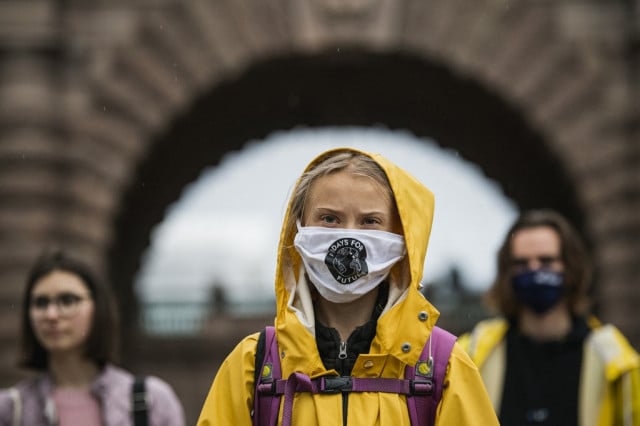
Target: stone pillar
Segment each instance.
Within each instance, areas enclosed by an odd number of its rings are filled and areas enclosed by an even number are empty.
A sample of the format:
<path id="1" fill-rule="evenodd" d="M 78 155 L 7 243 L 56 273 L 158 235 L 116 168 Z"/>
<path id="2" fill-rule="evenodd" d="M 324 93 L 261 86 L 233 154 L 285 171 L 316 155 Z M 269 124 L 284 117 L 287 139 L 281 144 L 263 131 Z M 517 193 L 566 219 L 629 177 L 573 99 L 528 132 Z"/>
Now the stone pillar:
<path id="1" fill-rule="evenodd" d="M 59 153 L 64 150 L 63 128 L 60 124 L 58 102 L 60 95 L 58 65 L 61 59 L 58 22 L 59 16 L 58 3 L 44 0 L 0 1 L 0 136 L 0 232 L 3 242 L 0 248 L 0 364 L 0 377 L 10 382 L 20 374 L 14 367 L 17 358 L 20 309 L 23 286 L 28 268 L 43 247 L 55 241 L 57 236 L 55 223 L 66 200 L 55 197 L 59 176 L 64 174 L 65 164 L 59 160 Z"/>

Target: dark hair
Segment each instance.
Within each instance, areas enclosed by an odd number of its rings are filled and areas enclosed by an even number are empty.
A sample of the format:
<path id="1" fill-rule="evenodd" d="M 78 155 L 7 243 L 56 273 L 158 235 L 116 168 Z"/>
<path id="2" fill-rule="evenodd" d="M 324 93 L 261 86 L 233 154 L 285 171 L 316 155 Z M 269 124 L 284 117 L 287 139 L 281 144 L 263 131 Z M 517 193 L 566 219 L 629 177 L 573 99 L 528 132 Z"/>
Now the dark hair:
<path id="1" fill-rule="evenodd" d="M 511 242 L 515 234 L 521 230 L 540 227 L 550 227 L 556 232 L 560 240 L 561 255 L 564 266 L 564 280 L 567 291 L 566 295 L 569 308 L 574 315 L 584 315 L 589 307 L 588 293 L 591 277 L 591 265 L 583 242 L 578 233 L 566 218 L 557 212 L 549 209 L 524 211 L 511 227 L 498 253 L 497 260 L 497 276 L 492 286 L 487 293 L 485 300 L 490 307 L 497 310 L 507 317 L 513 318 L 519 313 L 520 305 L 516 300 L 511 287 L 511 271 L 512 261 Z"/>
<path id="2" fill-rule="evenodd" d="M 110 290 L 103 282 L 98 279 L 86 264 L 60 250 L 45 251 L 36 261 L 28 275 L 22 305 L 22 332 L 21 353 L 19 361 L 20 366 L 45 371 L 48 367 L 48 352 L 41 344 L 35 335 L 29 313 L 31 304 L 31 293 L 36 284 L 44 277 L 54 271 L 63 271 L 71 273 L 79 277 L 90 292 L 94 303 L 94 313 L 91 329 L 86 342 L 86 351 L 85 356 L 102 367 L 107 363 L 116 360 L 118 336 L 118 323 L 116 311 Z"/>

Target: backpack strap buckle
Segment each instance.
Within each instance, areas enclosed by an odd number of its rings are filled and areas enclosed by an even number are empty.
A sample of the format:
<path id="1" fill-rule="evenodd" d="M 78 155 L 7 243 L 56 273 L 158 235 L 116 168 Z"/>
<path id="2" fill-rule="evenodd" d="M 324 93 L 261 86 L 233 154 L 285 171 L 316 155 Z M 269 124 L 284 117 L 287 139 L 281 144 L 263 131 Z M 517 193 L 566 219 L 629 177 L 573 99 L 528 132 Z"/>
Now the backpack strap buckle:
<path id="1" fill-rule="evenodd" d="M 351 392 L 353 388 L 353 385 L 351 377 L 329 376 L 325 376 L 318 379 L 319 383 L 318 393 L 332 393 Z"/>
<path id="2" fill-rule="evenodd" d="M 434 385 L 433 380 L 429 379 L 424 380 L 410 380 L 410 390 L 412 395 L 431 395 L 434 389 Z"/>
<path id="3" fill-rule="evenodd" d="M 260 394 L 271 395 L 276 395 L 276 383 L 275 379 L 270 381 L 260 381 L 257 386 L 257 390 Z"/>

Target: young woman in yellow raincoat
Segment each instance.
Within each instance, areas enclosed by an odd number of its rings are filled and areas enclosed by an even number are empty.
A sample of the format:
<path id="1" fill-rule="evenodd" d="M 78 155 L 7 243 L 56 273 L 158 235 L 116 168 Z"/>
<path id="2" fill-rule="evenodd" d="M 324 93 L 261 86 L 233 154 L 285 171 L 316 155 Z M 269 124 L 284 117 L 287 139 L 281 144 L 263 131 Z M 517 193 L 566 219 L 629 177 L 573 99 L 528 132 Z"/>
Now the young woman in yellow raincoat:
<path id="1" fill-rule="evenodd" d="M 406 172 L 382 157 L 347 148 L 327 151 L 312 161 L 298 181 L 291 198 L 281 233 L 275 285 L 277 304 L 275 326 L 283 378 L 299 371 L 313 379 L 337 374 L 359 378 L 404 379 L 405 367 L 415 365 L 440 313 L 423 297 L 419 290 L 433 217 L 434 197 L 430 191 Z M 300 392 L 294 395 L 291 425 L 367 425 L 396 426 L 411 425 L 406 396 L 394 393 L 372 392 L 321 394 Z M 255 358 L 258 337 L 257 333 L 243 339 L 220 366 L 200 415 L 198 425 L 252 425 Z M 444 379 L 443 394 L 436 410 L 435 425 L 498 425 L 497 420 L 477 369 L 463 349 L 456 342 L 450 355 Z M 339 255 L 333 243 L 344 238 L 361 242 L 366 249 L 366 262 L 357 259 L 356 249 L 351 264 L 343 262 L 335 269 L 326 266 L 326 258 Z M 339 268 L 348 269 L 357 279 L 344 275 Z"/>

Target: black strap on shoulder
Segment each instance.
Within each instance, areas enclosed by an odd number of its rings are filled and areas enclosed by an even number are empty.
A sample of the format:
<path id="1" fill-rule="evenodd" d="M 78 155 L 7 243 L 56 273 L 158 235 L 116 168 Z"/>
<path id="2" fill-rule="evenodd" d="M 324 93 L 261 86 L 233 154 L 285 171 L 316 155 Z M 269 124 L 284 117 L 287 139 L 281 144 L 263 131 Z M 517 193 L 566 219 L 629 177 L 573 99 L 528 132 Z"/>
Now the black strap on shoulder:
<path id="1" fill-rule="evenodd" d="M 132 417 L 133 415 L 134 426 L 148 426 L 148 410 L 144 376 L 136 376 L 132 386 Z"/>
<path id="2" fill-rule="evenodd" d="M 266 338 L 266 333 L 264 328 L 260 333 L 257 344 L 255 358 L 254 384 L 255 386 L 259 381 L 260 373 L 260 369 L 262 365 L 264 358 L 265 354 Z"/>

